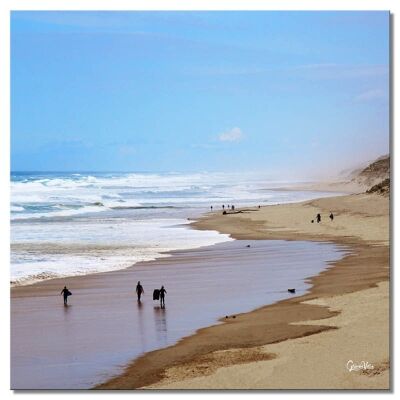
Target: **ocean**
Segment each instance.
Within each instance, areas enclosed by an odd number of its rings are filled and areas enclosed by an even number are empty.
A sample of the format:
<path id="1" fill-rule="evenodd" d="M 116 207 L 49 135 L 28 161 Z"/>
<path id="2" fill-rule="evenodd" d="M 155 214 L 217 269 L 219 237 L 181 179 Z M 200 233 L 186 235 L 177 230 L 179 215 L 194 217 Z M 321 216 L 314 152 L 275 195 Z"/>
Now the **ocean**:
<path id="1" fill-rule="evenodd" d="M 10 280 L 12 285 L 23 285 L 46 279 L 79 275 L 123 269 L 140 262 L 168 256 L 169 251 L 197 248 L 232 240 L 229 236 L 213 231 L 199 231 L 188 228 L 190 221 L 209 211 L 212 205 L 214 211 L 222 211 L 222 205 L 255 206 L 299 201 L 333 195 L 329 193 L 281 189 L 292 186 L 296 182 L 278 181 L 259 174 L 215 173 L 204 172 L 196 173 L 156 173 L 146 172 L 124 173 L 102 173 L 12 172 L 11 177 L 11 265 Z"/>

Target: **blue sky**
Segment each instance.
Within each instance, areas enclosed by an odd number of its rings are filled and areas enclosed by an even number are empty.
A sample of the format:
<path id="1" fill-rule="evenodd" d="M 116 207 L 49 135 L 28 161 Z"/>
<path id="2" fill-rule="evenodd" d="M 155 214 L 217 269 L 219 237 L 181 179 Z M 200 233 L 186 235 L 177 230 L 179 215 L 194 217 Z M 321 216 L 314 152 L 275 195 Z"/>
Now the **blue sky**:
<path id="1" fill-rule="evenodd" d="M 337 171 L 389 152 L 389 13 L 370 12 L 12 12 L 11 20 L 11 170 L 74 171 L 169 171 L 224 170 L 235 171 L 260 170 L 287 176 L 308 175 Z"/>

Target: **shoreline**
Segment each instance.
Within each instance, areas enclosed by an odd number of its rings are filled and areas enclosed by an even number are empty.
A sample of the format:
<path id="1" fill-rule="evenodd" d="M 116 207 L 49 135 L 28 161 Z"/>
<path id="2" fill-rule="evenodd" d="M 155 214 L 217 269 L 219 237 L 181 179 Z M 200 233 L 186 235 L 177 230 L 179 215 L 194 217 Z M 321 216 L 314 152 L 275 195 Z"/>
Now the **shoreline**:
<path id="1" fill-rule="evenodd" d="M 151 262 L 145 262 L 124 270 L 60 279 L 47 280 L 30 286 L 20 286 L 11 290 L 12 364 L 12 389 L 34 389 L 89 388 L 101 383 L 123 372 L 123 368 L 134 359 L 150 351 L 167 347 L 195 333 L 197 329 L 217 324 L 221 316 L 250 311 L 266 304 L 270 304 L 292 295 L 287 292 L 287 287 L 296 287 L 300 295 L 309 289 L 304 280 L 327 266 L 324 260 L 337 259 L 342 255 L 342 250 L 330 244 L 324 245 L 322 256 L 317 254 L 320 245 L 294 241 L 289 247 L 284 241 L 232 241 L 192 250 L 176 251 L 170 256 Z M 252 277 L 247 281 L 252 285 L 251 293 L 231 298 L 228 291 L 224 290 L 224 280 L 229 276 L 229 291 L 236 291 L 242 289 L 242 267 L 245 263 Z M 166 310 L 161 310 L 158 303 L 151 300 L 151 290 L 161 283 L 166 285 L 168 292 Z M 66 284 L 73 294 L 68 307 L 63 307 L 59 291 Z M 141 304 L 137 303 L 134 291 L 138 278 L 145 286 L 145 295 Z M 280 264 L 285 266 L 282 272 L 278 272 Z M 271 264 L 271 268 L 265 269 L 264 263 Z"/>
<path id="2" fill-rule="evenodd" d="M 172 389 L 183 388 L 197 389 L 202 388 L 237 388 L 234 382 L 225 381 L 220 387 L 218 379 L 214 385 L 206 386 L 210 376 L 233 366 L 250 366 L 275 360 L 276 355 L 264 352 L 259 348 L 274 343 L 286 343 L 297 338 L 318 337 L 320 333 L 339 329 L 323 322 L 339 315 L 341 311 L 330 309 L 328 305 L 310 304 L 322 299 L 338 297 L 355 292 L 359 293 L 375 287 L 389 278 L 389 202 L 387 198 L 362 194 L 319 199 L 286 205 L 265 206 L 261 209 L 278 210 L 273 221 L 254 218 L 258 210 L 223 216 L 215 214 L 205 216 L 192 225 L 197 229 L 216 229 L 222 233 L 229 233 L 234 239 L 267 239 L 329 241 L 350 247 L 352 252 L 318 275 L 309 280 L 312 285 L 310 292 L 299 297 L 284 300 L 237 316 L 235 320 L 221 320 L 225 323 L 201 329 L 193 335 L 183 339 L 173 346 L 148 353 L 132 362 L 123 374 L 95 387 L 99 389 L 168 388 Z M 347 227 L 347 232 L 311 232 L 317 224 L 301 225 L 289 229 L 280 222 L 285 211 L 301 213 L 299 209 L 307 215 L 315 215 L 315 209 L 325 213 L 332 209 L 338 214 L 336 220 L 344 216 L 354 222 L 360 218 L 358 209 L 364 207 L 364 217 L 379 218 L 383 228 L 377 232 L 369 229 L 357 231 L 365 222 L 362 218 L 356 226 L 347 226 L 346 221 L 342 225 Z M 378 378 L 384 377 L 384 383 L 377 384 L 376 388 L 388 388 L 389 353 L 387 348 L 384 361 L 380 360 Z M 358 375 L 353 374 L 355 381 L 344 388 L 361 388 Z M 322 321 L 318 324 L 310 324 L 303 321 Z M 340 206 L 339 214 L 332 205 Z M 269 388 L 266 383 L 259 388 Z M 280 389 L 290 388 L 289 384 Z M 342 387 L 335 384 L 332 388 Z"/>
<path id="3" fill-rule="evenodd" d="M 128 216 L 127 220 L 130 225 L 139 224 L 135 229 L 141 233 L 147 233 L 146 229 L 154 229 L 146 240 L 136 242 L 131 237 L 128 241 L 125 237 L 127 228 L 118 226 L 118 218 L 112 222 L 117 227 L 121 235 L 117 241 L 114 237 L 109 243 L 103 240 L 90 242 L 85 240 L 81 244 L 76 240 L 69 243 L 62 240 L 48 243 L 34 242 L 21 243 L 21 242 L 12 243 L 10 248 L 11 254 L 16 253 L 15 267 L 14 275 L 12 271 L 9 282 L 11 288 L 39 284 L 44 281 L 55 279 L 64 279 L 123 270 L 139 263 L 161 259 L 167 257 L 177 251 L 191 250 L 220 243 L 231 241 L 232 239 L 216 231 L 200 232 L 186 231 L 190 224 L 189 218 L 179 217 L 149 219 L 144 221 L 136 221 Z M 59 263 L 61 256 L 64 264 L 58 271 L 52 264 L 47 270 L 40 266 L 36 268 L 34 262 L 39 260 L 42 250 L 45 258 L 56 254 L 55 263 Z M 21 254 L 33 254 L 26 269 L 31 272 L 25 273 L 22 268 L 18 268 L 18 260 Z M 82 263 L 84 268 L 67 268 L 64 267 Z M 61 222 L 65 227 L 74 222 L 67 219 Z M 100 229 L 105 233 L 111 225 Z M 161 240 L 153 240 L 159 235 L 161 236 Z M 128 226 L 128 230 L 133 230 L 134 226 Z"/>

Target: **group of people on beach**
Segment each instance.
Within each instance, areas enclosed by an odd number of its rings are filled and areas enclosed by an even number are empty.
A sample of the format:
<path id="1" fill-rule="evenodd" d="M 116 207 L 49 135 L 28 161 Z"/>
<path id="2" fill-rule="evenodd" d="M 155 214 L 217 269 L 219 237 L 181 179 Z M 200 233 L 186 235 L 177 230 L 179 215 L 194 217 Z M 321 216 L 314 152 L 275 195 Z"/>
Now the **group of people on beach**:
<path id="1" fill-rule="evenodd" d="M 159 297 L 161 308 L 165 308 L 165 295 L 167 292 L 163 285 L 162 287 L 161 285 L 161 289 L 158 289 L 154 290 L 153 296 L 153 300 L 155 300 L 155 294 L 157 294 L 157 300 Z M 142 294 L 144 294 L 144 289 L 139 280 L 136 287 L 137 300 L 140 304 Z M 60 294 L 63 295 L 64 303 L 65 306 L 69 305 L 68 304 L 68 297 L 73 294 L 68 290 L 66 286 L 64 286 L 64 287 Z"/>
<path id="2" fill-rule="evenodd" d="M 161 308 L 165 308 L 165 295 L 167 292 L 163 285 L 162 287 L 161 285 L 161 289 L 155 289 L 153 292 L 153 300 L 160 300 L 160 304 Z M 144 289 L 139 280 L 136 287 L 137 300 L 140 304 L 142 294 L 144 294 Z"/>
<path id="3" fill-rule="evenodd" d="M 229 209 L 233 211 L 235 210 L 235 206 L 233 205 L 229 205 L 225 206 L 223 203 L 222 208 L 222 210 Z M 211 204 L 210 208 L 212 212 L 213 210 L 214 209 L 212 205 Z"/>
<path id="4" fill-rule="evenodd" d="M 223 215 L 226 215 L 227 213 L 226 209 L 227 210 L 235 211 L 233 210 L 235 210 L 235 206 L 233 205 L 227 205 L 226 208 L 224 204 L 222 205 Z M 212 212 L 214 208 L 212 205 L 210 206 L 211 212 Z M 261 205 L 258 205 L 258 209 L 262 208 L 261 207 Z"/>
<path id="5" fill-rule="evenodd" d="M 319 223 L 321 222 L 322 218 L 321 219 L 321 215 L 319 212 L 316 216 L 316 222 Z M 334 216 L 332 212 L 331 211 L 329 217 L 332 222 L 334 220 Z M 314 219 L 310 221 L 312 222 L 310 223 L 314 223 Z"/>

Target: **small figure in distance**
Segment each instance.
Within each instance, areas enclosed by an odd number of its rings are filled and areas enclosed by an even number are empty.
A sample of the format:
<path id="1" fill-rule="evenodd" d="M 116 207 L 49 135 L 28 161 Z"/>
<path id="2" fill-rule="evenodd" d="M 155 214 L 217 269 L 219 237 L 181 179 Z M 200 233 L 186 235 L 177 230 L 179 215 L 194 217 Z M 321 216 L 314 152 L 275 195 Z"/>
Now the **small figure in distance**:
<path id="1" fill-rule="evenodd" d="M 334 217 L 333 213 L 331 212 L 329 216 L 330 220 L 333 221 Z"/>
<path id="2" fill-rule="evenodd" d="M 224 210 L 225 209 L 225 205 L 222 205 L 222 209 Z"/>
<path id="3" fill-rule="evenodd" d="M 259 204 L 258 206 L 259 210 L 261 207 Z"/>
<path id="4" fill-rule="evenodd" d="M 321 216 L 319 212 L 316 217 L 317 223 L 320 223 L 321 221 Z"/>
<path id="5" fill-rule="evenodd" d="M 210 207 L 211 211 L 213 211 L 213 206 Z"/>
<path id="6" fill-rule="evenodd" d="M 139 280 L 136 287 L 137 299 L 137 301 L 140 302 L 141 300 L 141 295 L 144 294 L 144 290 Z"/>
<path id="7" fill-rule="evenodd" d="M 160 295 L 160 302 L 161 308 L 165 308 L 165 295 L 167 292 L 164 287 L 165 286 L 162 286 L 159 293 Z"/>
<path id="8" fill-rule="evenodd" d="M 63 295 L 64 302 L 64 306 L 65 306 L 69 305 L 67 304 L 68 300 L 68 296 L 72 295 L 72 293 L 68 290 L 66 286 L 65 285 L 63 289 L 60 294 L 61 295 Z"/>
<path id="9" fill-rule="evenodd" d="M 232 212 L 234 209 L 235 211 L 235 206 L 233 204 L 231 207 Z"/>

